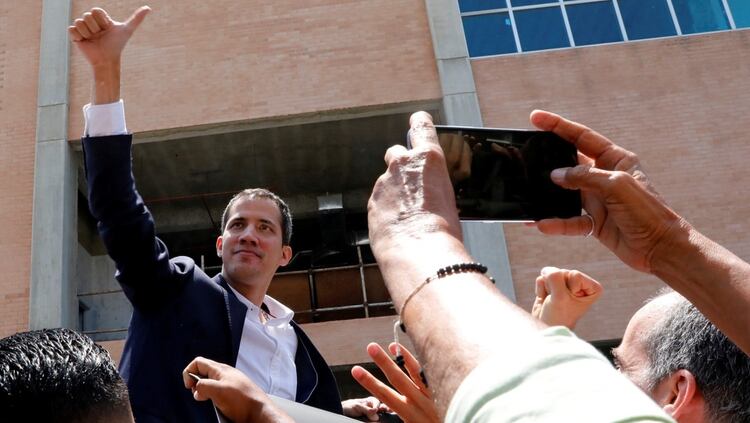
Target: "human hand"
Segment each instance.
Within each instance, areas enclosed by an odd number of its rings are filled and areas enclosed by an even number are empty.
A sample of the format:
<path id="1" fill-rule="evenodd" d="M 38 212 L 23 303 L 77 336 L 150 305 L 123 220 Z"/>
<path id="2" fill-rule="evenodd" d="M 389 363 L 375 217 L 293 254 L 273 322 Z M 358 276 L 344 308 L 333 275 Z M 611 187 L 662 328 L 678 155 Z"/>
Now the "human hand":
<path id="1" fill-rule="evenodd" d="M 410 247 L 420 246 L 422 253 L 425 245 L 438 245 L 438 243 L 425 243 L 425 239 L 438 237 L 452 245 L 461 246 L 461 231 L 454 196 L 442 150 L 439 145 L 431 116 L 425 112 L 417 112 L 410 117 L 412 150 L 408 150 L 400 144 L 387 149 L 385 157 L 389 169 L 377 180 L 368 203 L 368 220 L 370 244 L 379 263 L 386 273 L 398 267 L 390 265 L 389 260 L 400 261 L 404 259 L 404 252 Z M 433 272 L 431 263 L 429 272 Z"/>
<path id="2" fill-rule="evenodd" d="M 389 411 L 389 408 L 377 398 L 372 396 L 365 398 L 359 398 L 342 401 L 342 408 L 345 416 L 354 418 L 361 417 L 365 417 L 370 421 L 379 421 L 379 413 Z"/>
<path id="3" fill-rule="evenodd" d="M 122 52 L 129 39 L 151 9 L 147 6 L 143 6 L 134 12 L 128 20 L 121 22 L 114 21 L 102 8 L 93 8 L 74 21 L 72 26 L 68 27 L 69 36 L 92 67 L 94 78 L 92 97 L 92 104 L 103 104 L 115 102 L 120 99 L 120 63 Z"/>
<path id="4" fill-rule="evenodd" d="M 294 422 L 291 418 L 278 408 L 266 394 L 246 376 L 238 370 L 230 366 L 201 357 L 197 357 L 183 370 L 183 381 L 186 388 L 192 390 L 194 398 L 198 401 L 211 400 L 218 410 L 234 423 L 245 422 Z M 202 379 L 195 381 L 188 373 L 200 375 Z"/>
<path id="5" fill-rule="evenodd" d="M 464 139 L 463 137 L 457 134 L 448 133 L 438 134 L 438 140 L 444 154 L 449 175 L 452 183 L 460 182 L 470 177 L 471 173 L 471 165 L 472 153 L 468 143 Z"/>
<path id="6" fill-rule="evenodd" d="M 591 277 L 576 270 L 559 269 L 554 267 L 544 267 L 536 279 L 535 286 L 536 298 L 533 305 L 531 315 L 551 326 L 561 325 L 573 330 L 578 321 L 600 297 L 603 291 L 602 285 Z"/>
<path id="7" fill-rule="evenodd" d="M 143 6 L 138 9 L 124 22 L 114 21 L 103 9 L 96 7 L 85 13 L 68 27 L 69 36 L 90 64 L 94 67 L 110 63 L 118 63 L 124 48 L 131 36 L 151 10 L 148 6 Z"/>
<path id="8" fill-rule="evenodd" d="M 672 232 L 678 231 L 686 222 L 669 208 L 652 186 L 648 178 L 641 168 L 638 157 L 633 153 L 619 146 L 600 134 L 582 125 L 545 111 L 535 110 L 530 117 L 532 124 L 542 130 L 551 131 L 576 145 L 579 151 L 579 165 L 572 168 L 557 169 L 550 174 L 553 182 L 565 188 L 581 190 L 583 207 L 594 220 L 593 235 L 625 263 L 639 271 L 650 272 L 652 262 L 658 248 Z M 584 235 L 592 230 L 592 221 L 584 216 L 565 219 L 545 219 L 535 224 L 542 233 L 560 235 Z"/>
<path id="9" fill-rule="evenodd" d="M 404 373 L 393 361 L 387 353 L 377 343 L 370 343 L 367 347 L 368 354 L 385 375 L 396 390 L 389 387 L 360 366 L 354 366 L 351 371 L 353 376 L 365 389 L 384 403 L 392 410 L 406 423 L 425 423 L 440 422 L 430 391 L 424 384 L 420 375 L 422 370 L 419 361 L 404 347 L 400 345 L 400 351 L 404 359 L 404 364 L 408 374 Z M 390 352 L 395 355 L 397 344 L 392 342 L 389 347 Z"/>

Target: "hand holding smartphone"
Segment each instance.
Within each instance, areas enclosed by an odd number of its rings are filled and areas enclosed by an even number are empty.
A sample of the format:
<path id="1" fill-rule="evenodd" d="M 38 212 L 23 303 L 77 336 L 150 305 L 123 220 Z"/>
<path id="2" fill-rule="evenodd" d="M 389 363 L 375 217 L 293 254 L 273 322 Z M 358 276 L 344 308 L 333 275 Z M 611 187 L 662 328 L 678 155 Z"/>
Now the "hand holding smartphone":
<path id="1" fill-rule="evenodd" d="M 551 132 L 528 130 L 435 125 L 438 139 L 445 156 L 449 174 L 454 190 L 460 220 L 481 220 L 511 222 L 526 221 L 535 221 L 548 218 L 567 218 L 581 215 L 581 202 L 580 191 L 565 189 L 553 183 L 550 178 L 551 170 L 563 167 L 577 166 L 577 150 L 575 146 Z M 411 148 L 408 138 L 407 145 Z"/>

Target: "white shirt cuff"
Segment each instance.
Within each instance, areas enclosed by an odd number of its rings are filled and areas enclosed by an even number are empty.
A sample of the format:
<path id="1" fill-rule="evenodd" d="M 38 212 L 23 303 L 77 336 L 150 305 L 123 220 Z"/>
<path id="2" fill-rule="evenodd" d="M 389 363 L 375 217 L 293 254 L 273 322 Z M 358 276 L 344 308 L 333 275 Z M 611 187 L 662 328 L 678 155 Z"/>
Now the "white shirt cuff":
<path id="1" fill-rule="evenodd" d="M 89 137 L 95 137 L 127 134 L 127 131 L 124 112 L 124 103 L 121 98 L 118 102 L 97 105 L 87 104 L 83 107 L 83 112 L 85 121 L 84 136 Z"/>

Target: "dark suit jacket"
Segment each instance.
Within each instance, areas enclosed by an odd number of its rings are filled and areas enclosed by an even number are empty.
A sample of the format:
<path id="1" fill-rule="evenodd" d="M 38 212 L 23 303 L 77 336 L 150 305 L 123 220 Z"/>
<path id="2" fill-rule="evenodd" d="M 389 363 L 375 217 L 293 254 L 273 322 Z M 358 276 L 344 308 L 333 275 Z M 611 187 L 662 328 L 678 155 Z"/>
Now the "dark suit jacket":
<path id="1" fill-rule="evenodd" d="M 220 275 L 210 279 L 189 257 L 170 258 L 166 246 L 155 235 L 153 219 L 136 190 L 131 164 L 131 135 L 105 137 L 84 138 L 83 145 L 90 210 L 98 222 L 98 229 L 109 254 L 116 263 L 116 277 L 134 308 L 120 367 L 120 371 L 128 386 L 136 422 L 206 422 L 217 420 L 210 402 L 197 402 L 183 385 L 181 372 L 197 355 L 234 366 L 236 362 L 247 307 L 239 301 Z M 334 378 L 323 358 L 299 326 L 291 322 L 299 340 L 295 360 L 297 372 L 296 401 L 341 414 L 340 398 Z"/>

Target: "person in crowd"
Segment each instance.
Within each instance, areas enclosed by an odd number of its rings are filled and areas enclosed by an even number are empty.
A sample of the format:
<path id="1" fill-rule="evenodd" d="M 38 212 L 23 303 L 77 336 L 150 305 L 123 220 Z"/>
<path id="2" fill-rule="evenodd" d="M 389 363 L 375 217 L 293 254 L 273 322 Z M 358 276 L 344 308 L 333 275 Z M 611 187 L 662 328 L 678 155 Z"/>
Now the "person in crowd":
<path id="1" fill-rule="evenodd" d="M 128 385 L 135 415 L 139 422 L 158 421 L 205 421 L 216 416 L 209 403 L 195 401 L 181 385 L 181 370 L 198 355 L 235 366 L 266 392 L 333 412 L 355 416 L 371 414 L 379 408 L 371 399 L 358 399 L 341 402 L 335 380 L 325 361 L 311 341 L 294 321 L 292 310 L 266 294 L 277 267 L 286 265 L 292 257 L 290 242 L 292 231 L 291 211 L 283 200 L 265 189 L 246 189 L 232 198 L 223 213 L 216 251 L 223 261 L 222 272 L 211 279 L 188 257 L 170 257 L 165 245 L 155 234 L 154 221 L 136 189 L 131 164 L 131 137 L 126 128 L 123 102 L 120 95 L 120 65 L 124 47 L 150 11 L 145 5 L 124 22 L 116 22 L 102 9 L 94 8 L 84 14 L 69 27 L 69 35 L 90 65 L 93 73 L 92 103 L 83 107 L 86 123 L 83 143 L 90 208 L 108 252 L 117 265 L 116 277 L 134 308 L 120 369 Z"/>
<path id="2" fill-rule="evenodd" d="M 2 413 L 0 420 L 11 422 L 54 422 L 133 423 L 133 419 L 126 386 L 107 351 L 87 337 L 68 329 L 45 329 L 18 333 L 0 340 L 0 409 Z"/>

